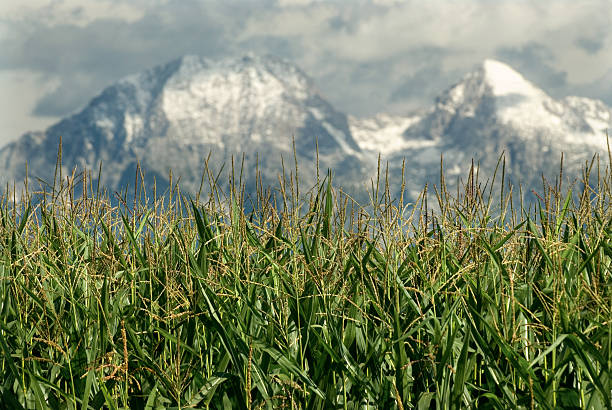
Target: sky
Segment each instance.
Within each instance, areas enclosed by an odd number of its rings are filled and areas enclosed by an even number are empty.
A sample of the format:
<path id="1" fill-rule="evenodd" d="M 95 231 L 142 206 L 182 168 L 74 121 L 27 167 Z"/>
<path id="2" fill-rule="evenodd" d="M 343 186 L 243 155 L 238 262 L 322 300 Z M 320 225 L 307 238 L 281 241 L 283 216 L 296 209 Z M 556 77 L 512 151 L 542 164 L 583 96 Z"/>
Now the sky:
<path id="1" fill-rule="evenodd" d="M 276 55 L 292 61 L 311 77 L 323 96 L 342 112 L 357 116 L 369 116 L 381 112 L 401 115 L 430 106 L 437 95 L 488 57 L 506 62 L 553 96 L 577 95 L 601 99 L 612 106 L 612 0 L 606 0 L 283 0 L 1 0 L 0 5 L 0 135 L 0 147 L 27 131 L 41 130 L 63 117 L 79 110 L 105 87 L 122 77 L 188 54 L 197 54 L 215 58 L 253 53 Z"/>

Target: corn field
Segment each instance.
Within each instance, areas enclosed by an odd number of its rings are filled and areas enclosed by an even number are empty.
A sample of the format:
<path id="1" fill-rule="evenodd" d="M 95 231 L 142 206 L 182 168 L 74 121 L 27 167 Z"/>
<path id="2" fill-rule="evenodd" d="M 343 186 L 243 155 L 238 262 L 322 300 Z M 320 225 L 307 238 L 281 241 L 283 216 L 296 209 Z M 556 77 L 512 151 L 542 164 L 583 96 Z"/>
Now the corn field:
<path id="1" fill-rule="evenodd" d="M 334 186 L 331 172 L 306 194 L 289 185 L 260 191 L 249 198 L 237 183 L 226 195 L 211 187 L 208 198 L 185 196 L 178 186 L 149 198 L 142 186 L 114 197 L 95 189 L 86 174 L 56 181 L 53 187 L 25 194 L 17 201 L 6 187 L 0 212 L 0 408 L 143 409 L 172 408 L 245 409 L 612 408 L 612 173 L 594 162 L 586 165 L 582 183 L 549 186 L 545 181 L 534 205 L 516 206 L 517 189 L 501 177 L 501 184 L 481 183 L 471 171 L 458 193 L 446 192 L 443 178 L 438 186 L 425 189 L 414 204 L 392 196 L 385 181 L 373 182 L 369 204 L 362 206 Z"/>

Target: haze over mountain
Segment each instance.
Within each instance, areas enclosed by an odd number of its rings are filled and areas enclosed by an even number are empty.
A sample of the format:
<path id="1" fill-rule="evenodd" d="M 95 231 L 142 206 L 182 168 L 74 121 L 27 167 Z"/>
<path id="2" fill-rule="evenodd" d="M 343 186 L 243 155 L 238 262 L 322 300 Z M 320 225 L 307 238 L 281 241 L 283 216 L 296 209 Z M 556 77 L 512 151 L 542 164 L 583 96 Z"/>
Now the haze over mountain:
<path id="1" fill-rule="evenodd" d="M 320 170 L 332 168 L 338 184 L 350 191 L 363 193 L 375 173 L 378 153 L 388 162 L 394 187 L 398 186 L 402 159 L 406 159 L 406 180 L 410 199 L 414 199 L 425 184 L 439 181 L 440 155 L 444 155 L 447 180 L 451 188 L 466 174 L 473 158 L 480 162 L 481 175 L 491 176 L 500 154 L 506 153 L 506 171 L 514 183 L 521 182 L 526 188 L 541 187 L 541 174 L 553 179 L 558 172 L 560 152 L 565 152 L 564 173 L 568 178 L 577 177 L 583 163 L 597 153 L 607 155 L 606 131 L 612 124 L 612 110 L 600 101 L 577 97 L 555 100 L 504 63 L 487 59 L 455 85 L 441 94 L 431 108 L 420 113 L 400 117 L 381 114 L 373 118 L 349 118 L 328 103 L 306 75 L 291 63 L 274 57 L 249 55 L 242 58 L 213 61 L 199 56 L 187 56 L 123 79 L 102 91 L 81 111 L 40 132 L 30 132 L 0 150 L 1 184 L 24 180 L 26 159 L 30 178 L 39 177 L 52 183 L 60 135 L 63 141 L 63 175 L 69 174 L 73 168 L 95 170 L 103 163 L 103 184 L 114 192 L 133 182 L 138 161 L 145 172 L 147 185 L 152 186 L 153 178 L 163 187 L 171 168 L 175 177 L 180 176 L 182 190 L 194 192 L 199 189 L 205 158 L 209 157 L 212 170 L 229 169 L 234 156 L 235 169 L 239 169 L 244 157 L 244 180 L 248 191 L 254 191 L 256 165 L 265 184 L 275 184 L 283 164 L 288 175 L 294 167 L 293 143 L 300 170 L 300 187 L 309 189 L 314 183 L 316 174 L 314 167 L 317 142 Z"/>

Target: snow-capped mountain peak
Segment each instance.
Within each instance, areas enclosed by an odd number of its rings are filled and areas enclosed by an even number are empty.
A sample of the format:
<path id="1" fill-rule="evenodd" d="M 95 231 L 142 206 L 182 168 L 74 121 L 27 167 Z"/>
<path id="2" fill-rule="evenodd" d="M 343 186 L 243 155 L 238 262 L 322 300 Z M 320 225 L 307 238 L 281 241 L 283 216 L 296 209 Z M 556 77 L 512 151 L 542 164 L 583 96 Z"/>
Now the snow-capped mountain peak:
<path id="1" fill-rule="evenodd" d="M 528 97 L 543 97 L 543 91 L 535 86 L 524 78 L 520 73 L 516 71 L 508 65 L 497 60 L 487 59 L 482 65 L 485 82 L 491 89 L 492 94 L 498 97 L 517 94 Z"/>
<path id="2" fill-rule="evenodd" d="M 0 162 L 13 173 L 0 174 L 0 179 L 22 179 L 25 159 L 29 157 L 29 170 L 37 174 L 49 174 L 58 148 L 59 136 L 63 136 L 63 158 L 67 170 L 78 164 L 79 169 L 97 169 L 100 161 L 104 162 L 107 185 L 114 189 L 133 179 L 136 162 L 160 181 L 172 169 L 174 175 L 181 175 L 185 190 L 197 189 L 197 178 L 209 153 L 213 155 L 212 165 L 219 168 L 245 153 L 245 166 L 254 167 L 256 163 L 265 180 L 275 181 L 283 161 L 292 159 L 294 147 L 300 163 L 306 167 L 313 164 L 317 147 L 322 167 L 339 168 L 338 164 L 346 162 L 339 174 L 357 173 L 361 166 L 356 157 L 361 152 L 351 133 L 346 115 L 334 109 L 321 95 L 307 76 L 293 64 L 277 57 L 252 55 L 214 60 L 199 56 L 189 55 L 124 78 L 104 90 L 80 112 L 64 119 L 46 130 L 40 138 L 23 138 L 0 151 Z M 309 172 L 301 178 L 306 182 L 317 173 Z M 35 147 L 32 141 L 40 141 Z"/>
<path id="3" fill-rule="evenodd" d="M 513 128 L 516 138 L 523 140 L 537 138 L 558 144 L 586 144 L 601 147 L 605 146 L 605 138 L 601 138 L 601 131 L 609 120 L 609 110 L 594 100 L 584 99 L 572 99 L 556 100 L 525 78 L 518 72 L 503 62 L 487 59 L 440 96 L 437 101 L 427 126 L 433 138 L 441 138 L 441 134 L 448 134 L 448 126 L 474 127 L 475 121 L 490 128 L 495 124 Z M 470 125 L 464 123 L 469 119 Z"/>
<path id="4" fill-rule="evenodd" d="M 437 108 L 465 116 L 474 116 L 479 105 L 484 103 L 493 104 L 499 116 L 508 121 L 534 122 L 528 118 L 524 118 L 525 112 L 529 111 L 533 114 L 534 105 L 536 106 L 535 112 L 542 111 L 537 106 L 550 106 L 554 105 L 551 98 L 542 90 L 527 80 L 523 76 L 508 65 L 497 60 L 487 59 L 473 70 L 465 75 L 460 81 L 441 95 L 437 102 Z M 518 119 L 516 111 L 524 112 Z"/>
<path id="5" fill-rule="evenodd" d="M 440 161 L 440 154 L 444 154 L 446 168 L 452 174 L 461 175 L 472 158 L 480 162 L 481 167 L 492 173 L 501 154 L 505 154 L 506 170 L 515 182 L 520 181 L 527 186 L 537 186 L 542 175 L 554 178 L 559 172 L 559 159 L 564 151 L 564 174 L 576 178 L 580 173 L 581 166 L 596 153 L 607 154 L 606 128 L 612 127 L 612 111 L 603 102 L 586 98 L 570 97 L 560 100 L 554 99 L 505 63 L 493 60 L 486 60 L 468 73 L 457 83 L 441 94 L 428 114 L 402 132 L 403 140 L 431 142 L 435 145 L 423 144 L 414 149 L 403 149 L 390 153 L 397 163 L 401 157 L 411 158 L 414 165 L 411 177 L 415 180 L 435 180 L 435 167 Z"/>

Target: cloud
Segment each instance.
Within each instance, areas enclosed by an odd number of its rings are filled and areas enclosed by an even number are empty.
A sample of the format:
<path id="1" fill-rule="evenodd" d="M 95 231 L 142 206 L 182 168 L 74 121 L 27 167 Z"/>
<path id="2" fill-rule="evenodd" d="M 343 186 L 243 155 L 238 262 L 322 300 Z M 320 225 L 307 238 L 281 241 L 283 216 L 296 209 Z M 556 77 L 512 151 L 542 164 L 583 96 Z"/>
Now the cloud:
<path id="1" fill-rule="evenodd" d="M 36 116 L 54 116 L 56 117 L 63 116 L 84 105 L 91 99 L 99 88 L 95 77 L 81 73 L 77 73 L 68 81 L 61 82 L 58 86 L 50 90 L 39 99 L 33 108 L 32 113 Z M 85 95 L 82 90 L 91 90 L 93 94 Z"/>
<path id="2" fill-rule="evenodd" d="M 0 70 L 29 70 L 57 83 L 57 87 L 32 105 L 36 115 L 63 115 L 80 107 L 105 86 L 123 76 L 186 54 L 197 53 L 215 58 L 250 52 L 278 55 L 293 60 L 312 77 L 325 96 L 340 109 L 359 116 L 389 110 L 398 112 L 430 104 L 434 96 L 484 59 L 490 57 L 503 59 L 525 74 L 528 79 L 559 96 L 567 93 L 579 84 L 590 84 L 612 68 L 612 11 L 607 0 L 542 0 L 538 2 L 523 0 L 469 0 L 458 2 L 447 0 L 331 0 L 327 1 L 307 0 L 129 0 L 30 0 L 26 6 L 16 0 L 4 0 L 0 5 Z"/>
<path id="3" fill-rule="evenodd" d="M 38 73 L 25 70 L 1 70 L 0 75 L 0 88 L 3 92 L 4 98 L 0 98 L 0 146 L 16 138 L 24 132 L 44 129 L 58 119 L 57 117 L 49 117 L 31 116 L 30 113 L 37 99 L 56 88 L 58 84 Z"/>
<path id="4" fill-rule="evenodd" d="M 41 115 L 63 115 L 84 104 L 104 87 L 124 76 L 170 60 L 189 53 L 203 54 L 213 57 L 233 51 L 227 37 L 229 27 L 221 22 L 198 2 L 178 1 L 147 12 L 136 22 L 107 18 L 97 19 L 82 27 L 74 24 L 41 25 L 16 41 L 1 41 L 0 69 L 26 69 L 40 72 L 60 82 L 59 88 L 39 100 L 34 112 Z"/>
<path id="5" fill-rule="evenodd" d="M 95 20 L 105 18 L 119 18 L 125 21 L 135 21 L 142 17 L 144 8 L 142 0 L 134 0 L 126 2 L 107 0 L 30 0 L 26 2 L 19 0 L 4 0 L 0 5 L 0 18 L 15 21 L 41 23 L 48 26 L 50 25 L 67 24 L 83 26 Z"/>
<path id="6" fill-rule="evenodd" d="M 590 54 L 595 54 L 603 48 L 604 44 L 604 38 L 600 37 L 586 38 L 588 37 L 579 37 L 575 40 L 575 44 L 586 51 Z"/>
<path id="7" fill-rule="evenodd" d="M 435 94 L 458 79 L 475 65 L 488 57 L 497 57 L 507 61 L 537 84 L 559 96 L 567 92 L 569 84 L 583 82 L 602 75 L 612 59 L 602 63 L 609 53 L 605 47 L 612 26 L 606 0 L 583 1 L 545 0 L 535 3 L 522 0 L 500 0 L 495 2 L 480 0 L 453 2 L 446 0 L 432 0 L 425 2 L 415 0 L 378 2 L 357 0 L 353 2 L 312 2 L 305 7 L 280 7 L 263 10 L 255 17 L 248 20 L 240 38 L 247 39 L 255 36 L 290 40 L 283 45 L 284 54 L 294 56 L 306 72 L 310 72 L 336 105 L 355 114 L 365 114 L 397 108 L 402 101 L 408 105 L 427 105 Z M 586 51 L 578 39 L 587 35 L 603 44 L 599 49 Z"/>
<path id="8" fill-rule="evenodd" d="M 568 94 L 582 96 L 586 95 L 604 101 L 607 105 L 612 107 L 612 67 L 605 74 L 591 82 L 570 86 Z M 612 130 L 610 130 L 611 134 Z"/>
<path id="9" fill-rule="evenodd" d="M 436 63 L 427 63 L 415 72 L 404 76 L 397 82 L 398 86 L 389 94 L 389 110 L 394 113 L 400 113 L 417 109 L 423 108 L 423 101 L 428 101 L 432 102 L 441 92 L 451 84 L 455 83 L 464 74 L 463 70 L 443 71 L 440 65 Z"/>

